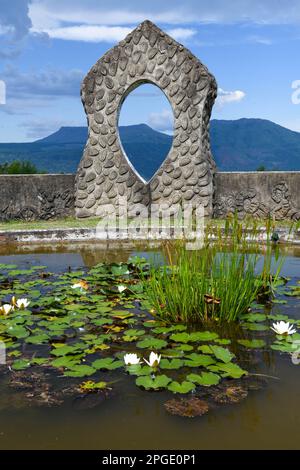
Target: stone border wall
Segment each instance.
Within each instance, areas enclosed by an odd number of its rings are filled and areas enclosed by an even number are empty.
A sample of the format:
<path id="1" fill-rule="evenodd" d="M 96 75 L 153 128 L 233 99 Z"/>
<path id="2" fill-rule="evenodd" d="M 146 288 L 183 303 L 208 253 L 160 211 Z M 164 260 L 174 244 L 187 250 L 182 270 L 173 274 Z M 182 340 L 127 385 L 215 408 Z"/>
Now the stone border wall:
<path id="1" fill-rule="evenodd" d="M 47 174 L 43 175 L 0 175 L 0 221 L 6 221 L 15 219 L 24 220 L 45 220 L 63 217 L 74 216 L 74 199 L 75 175 L 71 174 Z"/>
<path id="2" fill-rule="evenodd" d="M 214 181 L 214 218 L 223 218 L 230 213 L 237 212 L 240 218 L 250 215 L 259 218 L 265 218 L 270 214 L 277 220 L 289 219 L 294 220 L 300 220 L 300 172 L 217 172 Z M 74 204 L 75 184 L 75 174 L 63 175 L 47 174 L 49 175 L 0 175 L 0 221 L 6 221 L 15 219 L 28 220 L 44 220 L 71 216 L 75 216 Z"/>
<path id="3" fill-rule="evenodd" d="M 285 219 L 300 220 L 300 172 L 218 172 L 215 176 L 214 185 L 214 218 L 224 218 L 228 214 L 237 212 L 239 218 L 243 218 L 248 215 L 258 218 L 265 218 L 270 215 L 276 220 L 281 220 Z"/>

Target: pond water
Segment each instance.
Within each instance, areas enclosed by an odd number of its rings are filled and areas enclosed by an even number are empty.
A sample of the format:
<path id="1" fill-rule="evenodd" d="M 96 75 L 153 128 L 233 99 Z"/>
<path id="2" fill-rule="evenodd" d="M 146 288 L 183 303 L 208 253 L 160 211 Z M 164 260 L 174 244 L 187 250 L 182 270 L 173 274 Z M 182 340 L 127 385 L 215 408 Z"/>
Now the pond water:
<path id="1" fill-rule="evenodd" d="M 135 385 L 135 377 L 115 371 L 97 372 L 97 380 L 111 381 L 113 391 L 105 398 L 93 393 L 68 395 L 59 403 L 37 404 L 33 399 L 29 399 L 31 393 L 45 393 L 45 388 L 36 388 L 30 383 L 25 386 L 28 400 L 24 402 L 24 383 L 19 388 L 11 382 L 11 374 L 19 374 L 18 381 L 23 383 L 25 374 L 34 374 L 34 368 L 12 372 L 2 368 L 0 374 L 0 449 L 233 449 L 269 448 L 270 449 L 299 449 L 300 409 L 299 405 L 300 391 L 300 365 L 293 364 L 290 354 L 271 349 L 270 345 L 276 340 L 268 325 L 266 329 L 250 331 L 251 336 L 266 341 L 266 347 L 249 350 L 245 348 L 235 349 L 239 364 L 251 374 L 247 378 L 235 379 L 225 379 L 226 385 L 237 387 L 239 392 L 244 391 L 244 398 L 236 403 L 220 403 L 209 396 L 211 387 L 203 387 L 196 395 L 210 404 L 208 413 L 193 419 L 169 414 L 164 405 L 167 401 L 179 397 L 168 391 L 145 391 Z M 111 244 L 107 246 L 85 245 L 19 248 L 13 246 L 0 248 L 0 265 L 17 265 L 18 269 L 30 270 L 34 266 L 46 266 L 43 270 L 58 273 L 93 267 L 99 263 L 125 262 L 131 255 L 149 256 L 149 251 L 143 247 L 127 247 Z M 260 308 L 257 312 L 273 315 L 283 314 L 295 320 L 300 332 L 300 298 L 296 296 L 286 296 L 282 290 L 276 298 L 288 302 L 275 304 L 265 310 Z M 300 278 L 300 249 L 284 247 L 286 260 L 281 274 L 290 278 L 287 286 L 296 285 Z M 61 388 L 72 382 L 81 383 L 91 378 L 69 379 L 56 371 L 50 376 L 55 388 Z M 33 376 L 33 381 L 43 381 L 43 375 L 50 374 L 48 370 L 37 376 Z M 226 334 L 219 332 L 220 338 L 226 338 Z M 249 330 L 246 335 L 249 340 Z"/>

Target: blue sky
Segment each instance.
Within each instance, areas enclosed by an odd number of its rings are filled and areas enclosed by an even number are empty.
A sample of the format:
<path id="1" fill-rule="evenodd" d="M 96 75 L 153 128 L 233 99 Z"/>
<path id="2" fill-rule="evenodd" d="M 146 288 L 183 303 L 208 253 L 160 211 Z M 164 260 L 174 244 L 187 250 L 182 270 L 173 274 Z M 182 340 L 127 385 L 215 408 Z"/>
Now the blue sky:
<path id="1" fill-rule="evenodd" d="M 237 119 L 241 117 L 257 117 L 271 120 L 291 129 L 300 131 L 300 102 L 300 55 L 300 0 L 167 0 L 161 1 L 125 0 L 0 0 L 0 84 L 6 83 L 6 104 L 2 104 L 0 87 L 0 142 L 21 142 L 34 140 L 47 135 L 64 125 L 85 125 L 86 121 L 79 94 L 81 80 L 93 64 L 111 47 L 124 37 L 144 19 L 150 19 L 187 47 L 206 64 L 217 80 L 219 88 L 219 96 L 213 111 L 213 117 L 219 119 Z M 161 93 L 150 86 L 137 88 L 123 105 L 120 121 L 123 125 L 144 122 L 159 130 L 169 132 L 172 125 L 172 115 L 167 100 Z"/>

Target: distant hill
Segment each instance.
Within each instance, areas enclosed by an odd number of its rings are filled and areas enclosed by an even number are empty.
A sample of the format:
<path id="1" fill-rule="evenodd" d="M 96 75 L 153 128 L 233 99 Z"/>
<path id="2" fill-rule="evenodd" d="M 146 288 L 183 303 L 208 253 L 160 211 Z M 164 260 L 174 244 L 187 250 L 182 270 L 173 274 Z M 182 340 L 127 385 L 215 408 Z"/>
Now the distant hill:
<path id="1" fill-rule="evenodd" d="M 256 170 L 258 166 L 263 165 L 269 170 L 300 170 L 300 133 L 289 130 L 270 121 L 259 119 L 241 119 L 237 120 L 212 120 L 210 128 L 212 151 L 219 170 L 228 171 L 247 171 Z M 39 169 L 59 173 L 71 173 L 76 171 L 79 162 L 87 139 L 87 127 L 62 127 L 56 132 L 44 138 L 32 143 L 14 144 L 0 144 L 0 163 L 16 159 L 32 161 Z M 121 126 L 119 130 L 123 146 L 131 161 L 140 173 L 147 179 L 153 174 L 168 153 L 172 143 L 172 137 L 154 130 L 145 124 L 129 126 Z"/>
<path id="2" fill-rule="evenodd" d="M 292 131 L 270 121 L 261 119 L 248 119 L 245 118 L 237 120 L 211 120 L 211 141 L 212 151 L 219 169 L 225 171 L 247 171 L 255 170 L 259 165 L 263 165 L 270 170 L 300 170 L 300 133 Z"/>
<path id="3" fill-rule="evenodd" d="M 87 140 L 88 132 L 87 127 L 61 127 L 59 130 L 48 136 L 42 139 L 36 141 L 35 144 L 39 145 L 48 144 L 84 144 Z"/>

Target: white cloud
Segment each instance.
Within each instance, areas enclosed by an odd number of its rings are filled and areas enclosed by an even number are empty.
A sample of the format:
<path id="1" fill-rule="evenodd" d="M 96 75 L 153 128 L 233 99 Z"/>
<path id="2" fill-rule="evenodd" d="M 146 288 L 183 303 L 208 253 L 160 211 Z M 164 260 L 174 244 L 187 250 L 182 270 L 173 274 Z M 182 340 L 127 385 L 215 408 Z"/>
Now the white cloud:
<path id="1" fill-rule="evenodd" d="M 240 90 L 230 91 L 226 91 L 219 87 L 218 92 L 218 96 L 216 102 L 219 106 L 223 106 L 226 104 L 234 102 L 238 102 L 245 98 L 246 94 L 246 93 Z"/>
<path id="2" fill-rule="evenodd" d="M 27 35 L 31 26 L 31 21 L 28 15 L 28 7 L 31 0 L 13 0 L 15 1 L 0 0 L 0 58 L 10 59 L 18 55 L 22 48 L 22 44 Z"/>
<path id="3" fill-rule="evenodd" d="M 259 44 L 268 46 L 273 44 L 273 41 L 270 39 L 265 37 L 255 36 L 251 36 L 247 38 L 247 42 L 253 43 L 255 44 Z"/>
<path id="4" fill-rule="evenodd" d="M 154 113 L 150 113 L 148 120 L 148 122 L 149 126 L 156 130 L 164 132 L 169 132 L 173 131 L 174 125 L 174 119 L 173 112 L 170 110 L 166 110 L 166 109 L 161 112 Z"/>
<path id="5" fill-rule="evenodd" d="M 275 24 L 300 24 L 300 15 L 299 0 L 290 0 L 288 9 L 284 0 L 278 0 L 274 6 L 274 0 L 231 0 L 227 2 L 223 0 L 189 0 L 185 2 L 181 0 L 172 0 L 172 2 L 163 2 L 159 0 L 152 0 L 151 3 L 134 0 L 125 3 L 120 0 L 111 0 L 107 2 L 95 0 L 36 0 L 31 0 L 29 7 L 29 17 L 32 23 L 31 32 L 47 33 L 52 38 L 66 40 L 78 40 L 88 42 L 117 42 L 142 21 L 148 19 L 160 25 L 172 25 L 175 26 L 167 32 L 178 41 L 187 41 L 196 36 L 198 30 L 187 26 L 191 25 L 216 24 L 258 24 L 262 25 Z M 270 45 L 270 39 L 262 37 L 249 37 L 249 42 Z"/>
<path id="6" fill-rule="evenodd" d="M 52 38 L 57 39 L 78 41 L 91 42 L 113 42 L 122 40 L 125 36 L 131 32 L 131 28 L 116 26 L 111 27 L 107 26 L 85 25 L 81 25 L 79 26 L 72 26 L 57 28 L 38 30 L 32 29 L 32 32 L 43 32 L 48 34 Z"/>
<path id="7" fill-rule="evenodd" d="M 78 26 L 71 26 L 43 29 L 37 29 L 33 28 L 30 30 L 34 33 L 46 33 L 50 38 L 68 40 L 90 42 L 113 42 L 122 40 L 128 34 L 132 31 L 132 28 L 121 26 L 85 25 Z M 188 28 L 173 28 L 166 32 L 176 40 L 188 40 L 196 34 L 196 30 Z"/>
<path id="8" fill-rule="evenodd" d="M 300 24 L 300 16 L 299 0 L 289 0 L 287 8 L 287 2 L 283 0 L 234 0 L 227 1 L 223 0 L 189 0 L 185 2 L 178 0 L 167 1 L 155 0 L 148 2 L 143 2 L 136 0 L 124 3 L 124 0 L 111 0 L 107 2 L 95 0 L 41 0 L 32 0 L 30 7 L 30 17 L 35 28 L 42 28 L 59 27 L 69 24 L 77 25 L 82 24 L 96 25 L 135 25 L 146 19 L 159 23 L 178 25 L 182 24 L 225 23 L 289 24 Z"/>
<path id="9" fill-rule="evenodd" d="M 10 25 L 1 25 L 0 23 L 0 36 L 4 36 L 4 35 L 13 33 L 14 31 L 14 27 Z"/>
<path id="10" fill-rule="evenodd" d="M 176 8 L 166 8 L 160 1 L 158 6 L 152 0 L 150 9 L 146 4 L 139 1 L 131 1 L 129 6 L 124 7 L 123 1 L 110 1 L 105 6 L 100 4 L 98 0 L 85 0 L 84 5 L 82 1 L 61 0 L 57 1 L 37 0 L 30 5 L 30 17 L 34 28 L 41 29 L 52 27 L 57 27 L 63 24 L 67 24 L 108 25 L 112 26 L 119 25 L 136 25 L 147 19 L 156 22 L 174 24 L 178 24 L 182 23 L 183 13 L 186 10 L 181 5 Z"/>
<path id="11" fill-rule="evenodd" d="M 31 25 L 31 21 L 28 15 L 29 9 L 30 0 L 16 0 L 12 1 L 0 0 L 0 27 L 13 35 L 13 39 L 18 40 L 22 39 L 27 34 L 29 29 Z"/>
<path id="12" fill-rule="evenodd" d="M 84 73 L 77 69 L 72 69 L 68 71 L 57 69 L 49 69 L 27 72 L 21 72 L 18 68 L 11 66 L 6 66 L 1 75 L 5 82 L 7 91 L 6 104 L 0 107 L 0 111 L 11 115 L 16 114 L 23 115 L 27 115 L 29 109 L 47 107 L 53 105 L 55 100 L 61 97 L 76 97 L 79 101 L 80 86 Z"/>
<path id="13" fill-rule="evenodd" d="M 2 77 L 5 81 L 7 86 L 7 94 L 8 98 L 31 98 L 34 96 L 44 97 L 65 96 L 79 96 L 80 84 L 84 74 L 81 70 L 75 69 L 68 70 L 52 69 L 47 69 L 35 71 L 25 72 L 20 71 L 18 68 L 11 66 L 6 66 L 2 73 Z"/>
<path id="14" fill-rule="evenodd" d="M 195 29 L 183 28 L 175 28 L 167 31 L 167 33 L 177 41 L 190 39 L 190 38 L 194 36 L 197 32 Z"/>

